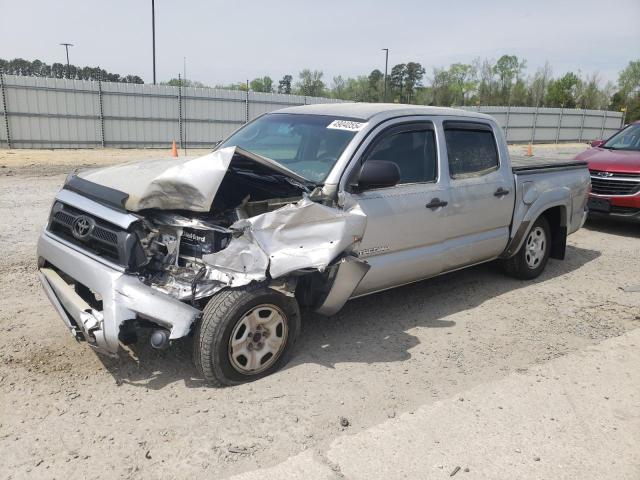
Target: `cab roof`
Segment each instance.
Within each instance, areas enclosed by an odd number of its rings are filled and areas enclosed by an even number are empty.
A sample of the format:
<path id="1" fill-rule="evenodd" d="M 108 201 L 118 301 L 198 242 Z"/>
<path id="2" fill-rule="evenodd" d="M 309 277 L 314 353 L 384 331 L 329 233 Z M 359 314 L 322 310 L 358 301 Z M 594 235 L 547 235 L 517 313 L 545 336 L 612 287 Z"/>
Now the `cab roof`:
<path id="1" fill-rule="evenodd" d="M 491 116 L 477 112 L 452 108 L 414 105 L 401 104 L 375 103 L 356 103 L 347 102 L 341 103 L 315 104 L 311 105 L 288 107 L 273 113 L 321 115 L 340 117 L 348 117 L 361 120 L 368 121 L 374 117 L 389 117 L 423 115 L 438 116 L 456 116 L 483 119 L 491 119 Z"/>

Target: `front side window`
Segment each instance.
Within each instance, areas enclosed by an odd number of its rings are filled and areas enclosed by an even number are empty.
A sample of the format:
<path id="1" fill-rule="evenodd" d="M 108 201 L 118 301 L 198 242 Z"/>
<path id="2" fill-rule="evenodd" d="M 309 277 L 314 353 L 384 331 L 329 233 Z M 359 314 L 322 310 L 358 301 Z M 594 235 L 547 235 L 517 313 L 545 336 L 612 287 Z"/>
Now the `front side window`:
<path id="1" fill-rule="evenodd" d="M 445 136 L 448 154 L 449 169 L 451 178 L 464 178 L 486 174 L 498 169 L 499 159 L 493 132 L 487 127 L 479 126 L 477 130 L 471 123 L 462 127 L 445 127 Z"/>
<path id="2" fill-rule="evenodd" d="M 602 147 L 605 148 L 615 150 L 640 150 L 640 124 L 634 124 L 625 128 L 609 139 Z"/>
<path id="3" fill-rule="evenodd" d="M 344 119 L 331 116 L 299 114 L 284 114 L 274 113 L 262 116 L 236 132 L 217 148 L 237 146 L 251 152 L 276 161 L 301 176 L 313 182 L 322 182 L 329 173 L 339 157 L 357 132 L 352 125 L 363 125 L 363 119 Z"/>
<path id="4" fill-rule="evenodd" d="M 400 170 L 400 184 L 412 183 L 431 182 L 436 180 L 437 173 L 436 168 L 437 162 L 434 130 L 418 129 L 417 130 L 397 131 L 388 132 L 374 143 L 365 160 L 380 160 L 394 162 Z"/>

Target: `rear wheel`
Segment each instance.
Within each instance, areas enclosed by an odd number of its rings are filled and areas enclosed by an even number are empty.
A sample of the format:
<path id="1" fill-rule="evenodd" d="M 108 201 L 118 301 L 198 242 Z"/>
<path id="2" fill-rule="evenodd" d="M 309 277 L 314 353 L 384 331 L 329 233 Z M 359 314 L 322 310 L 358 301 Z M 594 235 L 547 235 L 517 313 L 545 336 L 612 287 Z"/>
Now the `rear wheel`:
<path id="1" fill-rule="evenodd" d="M 512 257 L 503 261 L 502 265 L 506 273 L 518 279 L 533 279 L 539 276 L 545 268 L 550 253 L 551 239 L 549 224 L 545 217 L 539 217 L 533 225 L 518 252 Z"/>
<path id="2" fill-rule="evenodd" d="M 300 328 L 300 315 L 297 303 L 294 298 L 288 297 L 261 285 L 255 285 L 236 289 L 224 290 L 213 296 L 205 307 L 202 320 L 197 327 L 194 342 L 194 362 L 197 368 L 210 383 L 218 386 L 239 384 L 269 375 L 283 366 L 288 360 Z"/>

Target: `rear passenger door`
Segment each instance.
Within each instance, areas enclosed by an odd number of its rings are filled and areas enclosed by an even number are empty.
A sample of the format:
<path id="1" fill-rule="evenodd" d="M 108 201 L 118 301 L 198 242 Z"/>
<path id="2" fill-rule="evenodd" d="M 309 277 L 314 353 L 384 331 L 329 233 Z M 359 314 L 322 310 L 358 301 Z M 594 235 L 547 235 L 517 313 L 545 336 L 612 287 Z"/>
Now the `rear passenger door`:
<path id="1" fill-rule="evenodd" d="M 515 197 L 513 176 L 508 161 L 501 161 L 499 148 L 491 124 L 478 121 L 456 121 L 443 121 L 443 126 L 446 145 L 450 188 L 450 203 L 447 210 L 448 220 L 448 244 L 445 271 L 495 258 L 503 251 L 507 244 Z"/>
<path id="2" fill-rule="evenodd" d="M 351 199 L 356 202 L 367 216 L 367 226 L 359 248 L 360 255 L 372 266 L 353 294 L 360 295 L 410 282 L 441 273 L 443 266 L 443 254 L 446 247 L 446 210 L 448 190 L 439 173 L 435 126 L 429 120 L 382 127 L 372 135 L 372 140 L 357 153 L 354 159 L 359 165 L 351 171 L 354 175 L 368 160 L 382 160 L 395 163 L 400 171 L 400 183 L 392 187 L 373 189 L 360 192 L 352 189 Z"/>

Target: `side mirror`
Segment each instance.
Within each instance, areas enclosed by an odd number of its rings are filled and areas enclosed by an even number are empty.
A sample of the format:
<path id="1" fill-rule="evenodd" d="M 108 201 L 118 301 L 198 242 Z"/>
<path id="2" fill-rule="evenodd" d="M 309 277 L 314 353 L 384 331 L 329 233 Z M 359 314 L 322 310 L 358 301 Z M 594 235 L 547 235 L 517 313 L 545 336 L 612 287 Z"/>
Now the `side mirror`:
<path id="1" fill-rule="evenodd" d="M 400 171 L 398 167 L 394 162 L 379 160 L 367 160 L 364 164 L 360 172 L 357 183 L 357 188 L 361 191 L 376 188 L 392 187 L 400 182 Z"/>
<path id="2" fill-rule="evenodd" d="M 605 142 L 605 140 L 594 140 L 590 142 L 591 147 L 598 147 L 602 146 Z"/>

